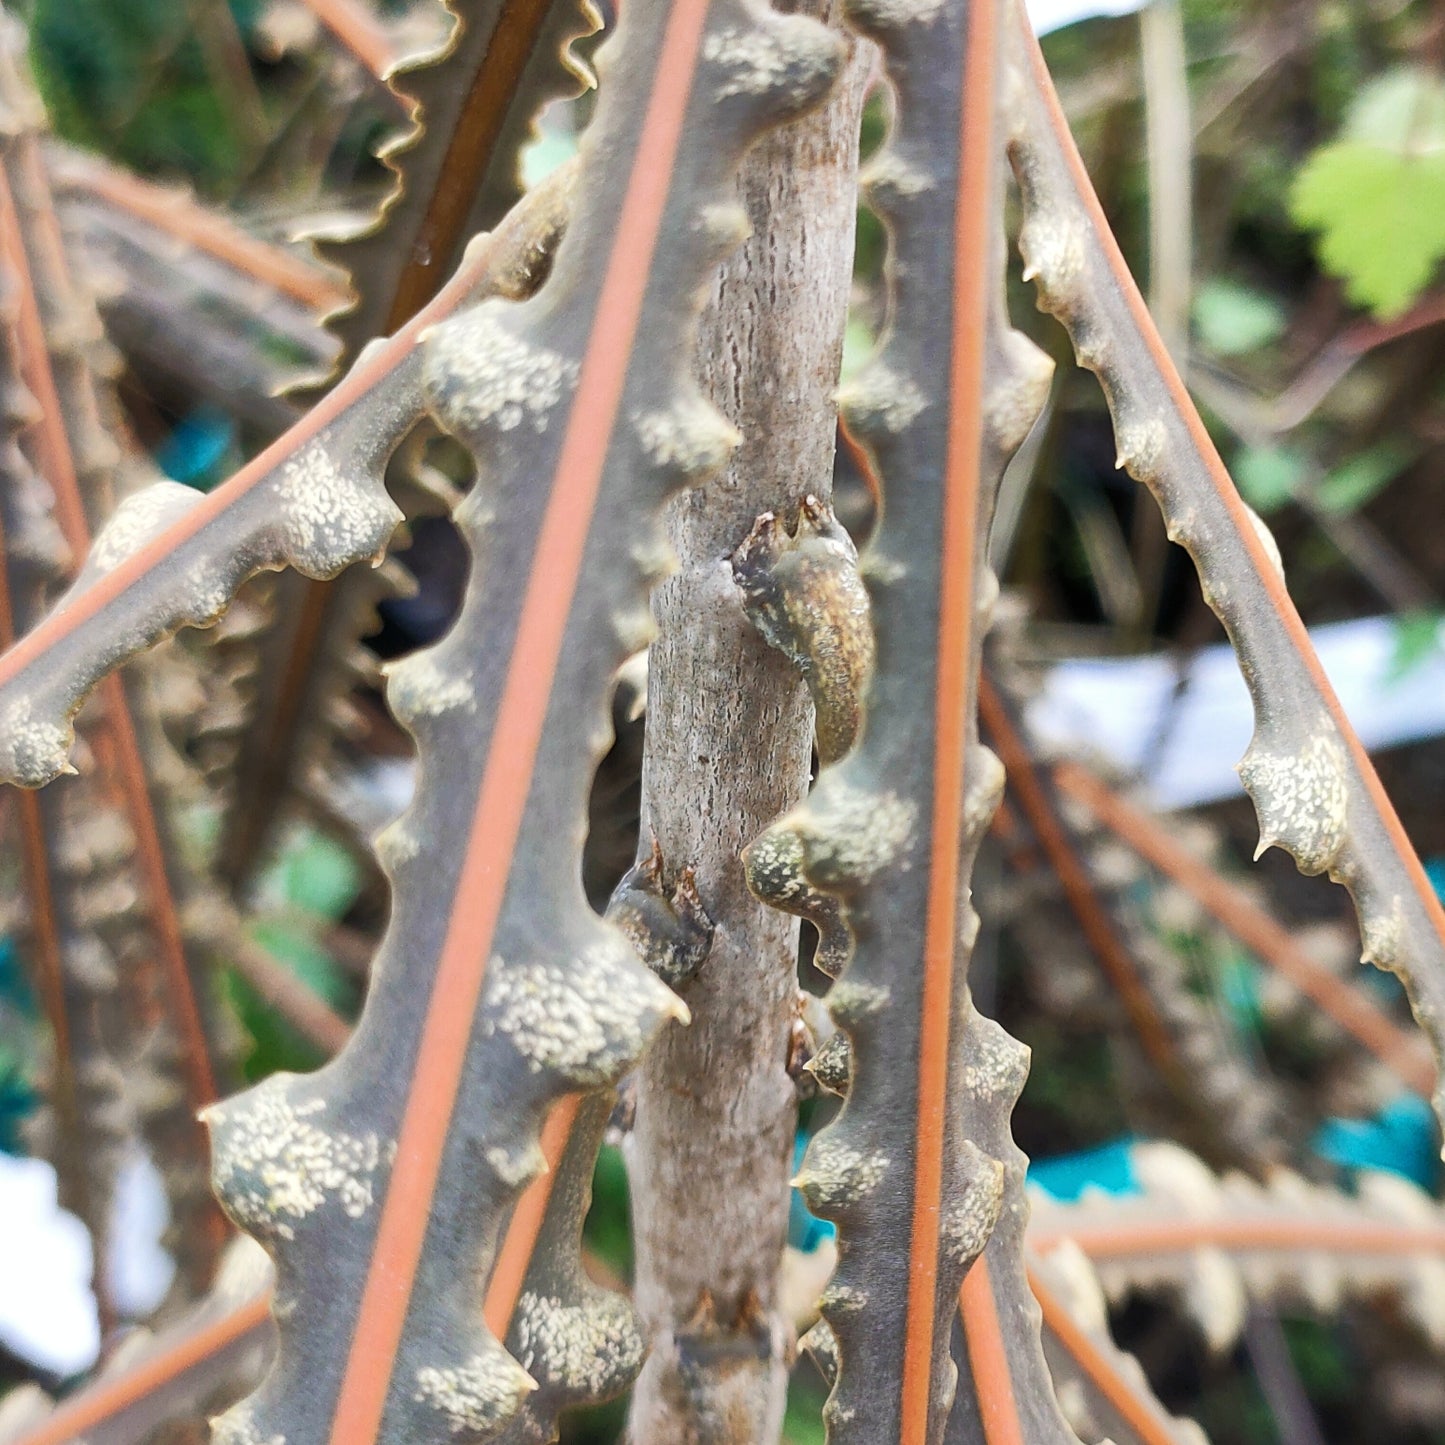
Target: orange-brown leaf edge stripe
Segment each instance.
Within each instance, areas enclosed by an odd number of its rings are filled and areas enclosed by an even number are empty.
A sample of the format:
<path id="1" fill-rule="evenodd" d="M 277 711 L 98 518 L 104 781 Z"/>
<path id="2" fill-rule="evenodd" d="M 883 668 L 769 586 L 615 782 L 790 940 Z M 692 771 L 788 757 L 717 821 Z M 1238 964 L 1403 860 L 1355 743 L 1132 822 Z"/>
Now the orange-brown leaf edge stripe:
<path id="1" fill-rule="evenodd" d="M 505 1239 L 494 1263 L 484 1307 L 484 1317 L 488 1327 L 497 1338 L 505 1339 L 544 1220 L 557 1170 L 571 1134 L 583 1096 L 569 1093 L 553 1106 L 542 1132 L 541 1149 L 549 1167 L 528 1185 L 515 1206 Z"/>
<path id="2" fill-rule="evenodd" d="M 1136 1434 L 1140 1445 L 1178 1445 L 1177 1435 L 1160 1417 L 1158 1408 L 1117 1372 L 1106 1355 L 1080 1327 L 1066 1308 L 1033 1267 L 1028 1268 L 1029 1285 L 1041 1309 L 1044 1322 L 1104 1397 Z"/>
<path id="3" fill-rule="evenodd" d="M 421 1250 L 487 960 L 521 822 L 610 437 L 623 390 L 706 18 L 709 0 L 672 0 L 654 83 L 584 357 L 515 638 L 476 809 L 426 1017 L 371 1262 L 332 1424 L 331 1445 L 372 1445 L 379 1429 Z"/>
<path id="4" fill-rule="evenodd" d="M 960 1306 L 967 1359 L 986 1445 L 1028 1445 L 1019 1416 L 1010 1367 L 985 1256 L 980 1256 L 971 1267 L 960 1290 Z"/>
<path id="5" fill-rule="evenodd" d="M 1052 774 L 1060 790 L 1089 809 L 1098 822 L 1143 859 L 1182 887 L 1228 932 L 1321 1008 L 1340 1028 L 1357 1039 L 1410 1089 L 1428 1098 L 1435 1084 L 1435 1067 L 1421 1036 L 1396 1024 L 1365 992 L 1319 965 L 1284 927 L 1224 876 L 1194 856 L 1155 821 L 1076 763 L 1056 764 Z"/>
<path id="6" fill-rule="evenodd" d="M 1131 1257 L 1163 1252 L 1180 1253 L 1208 1247 L 1233 1252 L 1290 1250 L 1390 1256 L 1416 1254 L 1445 1255 L 1445 1226 L 1322 1220 L 1304 1216 L 1274 1219 L 1180 1219 L 1151 1222 L 1133 1221 L 1117 1226 L 1082 1226 L 1030 1232 L 1030 1246 L 1044 1251 L 1067 1238 L 1092 1259 Z"/>
<path id="7" fill-rule="evenodd" d="M 944 1144 L 953 1004 L 958 888 L 976 556 L 979 465 L 983 431 L 982 404 L 988 229 L 995 219 L 990 205 L 996 42 L 996 0 L 975 0 L 969 5 L 960 115 L 960 171 L 955 205 L 953 315 L 949 424 L 945 462 L 936 683 L 930 865 L 925 922 L 913 1200 L 900 1407 L 900 1445 L 926 1445 L 931 1402 Z"/>
<path id="8" fill-rule="evenodd" d="M 1230 515 L 1238 546 L 1248 554 L 1261 588 L 1268 597 L 1328 713 L 1333 718 L 1383 826 L 1441 943 L 1445 948 L 1445 910 L 1438 899 L 1362 744 L 1356 735 L 1313 648 L 1308 632 L 1244 505 L 1162 341 L 1107 222 L 1060 105 L 1038 42 L 1020 4 L 1016 8 L 1020 32 L 1054 131 L 1072 176 L 1078 200 L 1084 207 L 1140 335 L 1207 470 L 1215 490 Z"/>

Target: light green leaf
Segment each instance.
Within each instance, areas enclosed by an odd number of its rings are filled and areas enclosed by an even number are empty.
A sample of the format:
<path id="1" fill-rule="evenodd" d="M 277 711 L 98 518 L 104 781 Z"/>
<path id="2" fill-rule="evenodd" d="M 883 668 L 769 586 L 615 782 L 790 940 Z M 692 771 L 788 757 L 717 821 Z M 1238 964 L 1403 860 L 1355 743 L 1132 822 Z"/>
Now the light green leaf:
<path id="1" fill-rule="evenodd" d="M 1393 682 L 1404 676 L 1442 646 L 1442 629 L 1445 625 L 1445 620 L 1440 613 L 1426 611 L 1400 614 L 1392 619 L 1394 649 L 1388 670 L 1388 679 Z"/>
<path id="2" fill-rule="evenodd" d="M 1293 448 L 1278 446 L 1246 447 L 1236 455 L 1233 470 L 1234 479 L 1244 500 L 1261 516 L 1267 515 L 1291 499 L 1306 473 L 1308 464 L 1303 454 Z"/>
<path id="3" fill-rule="evenodd" d="M 264 872 L 257 894 L 274 908 L 290 907 L 334 920 L 343 916 L 358 894 L 362 882 L 359 866 L 349 852 L 333 839 L 308 826 L 288 834 L 281 853 Z"/>
<path id="4" fill-rule="evenodd" d="M 1364 86 L 1351 106 L 1343 131 L 1344 137 L 1404 153 L 1420 153 L 1445 147 L 1445 86 L 1429 69 L 1407 66 L 1391 70 Z"/>
<path id="5" fill-rule="evenodd" d="M 1352 513 L 1373 498 L 1408 465 L 1413 456 L 1409 449 L 1397 443 L 1387 441 L 1356 455 L 1329 473 L 1320 484 L 1316 496 L 1317 501 L 1327 510 L 1336 514 Z"/>
<path id="6" fill-rule="evenodd" d="M 1423 291 L 1445 251 L 1445 84 L 1425 71 L 1407 69 L 1390 72 L 1366 87 L 1353 105 L 1340 139 L 1317 150 L 1304 165 L 1291 192 L 1290 211 L 1298 225 L 1319 232 L 1318 251 L 1322 266 L 1345 281 L 1348 295 L 1384 320 L 1402 313 Z"/>
<path id="7" fill-rule="evenodd" d="M 1282 307 L 1270 297 L 1243 284 L 1223 278 L 1214 278 L 1200 286 L 1194 299 L 1193 316 L 1200 339 L 1208 349 L 1220 356 L 1236 356 L 1256 350 L 1275 341 L 1284 330 L 1286 318 Z"/>
<path id="8" fill-rule="evenodd" d="M 1291 211 L 1298 224 L 1320 232 L 1318 248 L 1322 266 L 1345 281 L 1349 297 L 1385 320 L 1403 313 L 1425 288 L 1445 250 L 1445 154 L 1407 156 L 1358 142 L 1340 141 L 1315 153 L 1299 176 L 1292 193 Z"/>

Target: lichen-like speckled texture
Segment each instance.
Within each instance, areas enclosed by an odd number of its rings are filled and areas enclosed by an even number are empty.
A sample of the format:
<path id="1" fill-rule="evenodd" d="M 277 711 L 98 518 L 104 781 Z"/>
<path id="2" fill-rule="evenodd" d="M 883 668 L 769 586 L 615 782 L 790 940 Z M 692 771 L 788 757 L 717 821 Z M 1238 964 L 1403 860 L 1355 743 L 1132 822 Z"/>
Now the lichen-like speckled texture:
<path id="1" fill-rule="evenodd" d="M 527 1372 L 498 1345 L 489 1342 L 489 1347 L 455 1366 L 425 1365 L 416 1370 L 414 1399 L 433 1408 L 450 1435 L 486 1436 L 510 1419 L 534 1384 Z"/>
<path id="2" fill-rule="evenodd" d="M 575 963 L 562 964 L 548 960 L 514 965 L 494 957 L 488 965 L 489 986 L 484 997 L 485 1029 L 508 1037 L 531 1072 L 552 1071 L 583 1087 L 606 1084 L 640 1051 L 657 1019 L 669 1016 L 685 1021 L 686 1011 L 661 983 L 637 969 L 635 952 L 619 940 L 609 939 L 589 947 Z"/>
<path id="3" fill-rule="evenodd" d="M 393 670 L 394 697 L 419 745 L 419 789 L 385 849 L 395 894 L 363 1016 L 347 1048 L 318 1075 L 282 1078 L 227 1104 L 217 1120 L 218 1190 L 243 1223 L 268 1180 L 257 1138 L 274 1131 L 276 1112 L 326 1134 L 283 1162 L 310 1206 L 313 1152 L 341 1149 L 344 1174 L 367 1162 L 334 1141 L 377 1141 L 369 1204 L 324 1172 L 324 1202 L 285 1220 L 292 1234 L 271 1237 L 286 1294 L 275 1370 L 246 1404 L 263 1433 L 328 1439 L 344 1405 L 383 1389 L 377 1442 L 548 1439 L 563 1405 L 624 1383 L 638 1353 L 613 1298 L 601 1297 L 575 1271 L 586 1180 L 613 1086 L 656 1032 L 687 1013 L 613 925 L 596 918 L 581 890 L 581 853 L 592 774 L 607 744 L 613 681 L 645 623 L 645 598 L 662 556 L 656 519 L 687 458 L 716 456 L 718 427 L 706 424 L 686 375 L 702 280 L 719 259 L 718 243 L 694 219 L 724 201 L 741 150 L 762 127 L 821 97 L 831 73 L 817 27 L 746 0 L 711 0 L 701 41 L 725 31 L 764 35 L 783 63 L 774 84 L 715 103 L 728 69 L 701 56 L 691 91 L 658 79 L 662 43 L 679 5 L 636 0 L 599 56 L 602 99 L 586 136 L 573 212 L 547 281 L 525 301 L 491 300 L 429 326 L 418 363 L 428 408 L 479 458 L 479 482 L 454 516 L 476 560 L 456 627 L 434 647 Z M 579 1107 L 540 1222 L 520 1193 L 534 1172 L 541 1125 L 577 1090 L 594 1091 Z M 603 259 L 615 251 L 646 280 L 631 354 L 593 326 L 629 289 Z M 703 439 L 656 454 L 629 419 L 642 411 L 692 419 Z M 634 167 L 668 168 L 669 184 L 655 239 L 643 211 L 624 205 Z M 642 125 L 652 93 L 685 108 L 676 157 L 656 153 L 672 130 Z M 489 1273 L 503 1244 L 526 1247 L 521 1307 Z M 445 1137 L 430 1134 L 407 1105 L 418 1063 L 433 1071 L 423 1109 L 448 1121 Z M 386 1221 L 395 1216 L 420 1231 L 415 1254 L 388 1253 Z M 378 1354 L 367 1351 L 378 1301 L 400 1338 Z M 564 439 L 581 427 L 589 449 L 562 466 Z M 597 279 L 610 274 L 616 289 L 599 301 Z M 577 551 L 557 541 L 574 527 Z M 447 995 L 431 1002 L 445 970 Z"/>
<path id="4" fill-rule="evenodd" d="M 213 1180 L 233 1216 L 258 1239 L 294 1239 L 296 1224 L 333 1200 L 348 1218 L 360 1218 L 375 1204 L 373 1181 L 389 1152 L 373 1130 L 358 1136 L 326 1127 L 324 1100 L 316 1099 L 297 1105 L 288 1100 L 280 1080 L 270 1079 L 258 1087 L 249 1098 L 249 1108 L 233 1117 L 225 1104 L 213 1107 L 206 1116 L 213 1135 Z"/>
<path id="5" fill-rule="evenodd" d="M 479 307 L 438 331 L 430 347 L 430 365 L 446 371 L 457 396 L 451 419 L 453 426 L 471 428 L 491 424 L 505 432 L 524 425 L 543 432 L 564 391 L 576 383 L 579 363 L 561 352 L 511 334 L 492 311 Z"/>
<path id="6" fill-rule="evenodd" d="M 406 343 L 395 345 L 396 366 L 379 379 L 343 381 L 326 405 L 334 418 L 315 438 L 277 447 L 273 461 L 261 459 L 206 498 L 169 480 L 158 482 L 128 497 L 96 539 L 89 558 L 51 617 L 40 626 L 48 641 L 43 654 L 0 680 L 0 779 L 34 788 L 48 782 L 65 768 L 73 740 L 72 719 L 91 689 L 111 670 L 183 627 L 213 625 L 243 583 L 259 571 L 292 567 L 315 579 L 333 576 L 358 561 L 378 559 L 401 516 L 382 484 L 385 465 L 395 445 L 422 411 L 415 359 Z M 110 601 L 89 620 L 60 614 L 93 588 L 103 589 Z M 150 561 L 142 570 L 131 565 L 143 552 Z"/>
<path id="7" fill-rule="evenodd" d="M 1008 28 L 1008 55 L 1015 77 L 1005 118 L 1010 159 L 1019 182 L 1024 218 L 1019 245 L 1038 288 L 1040 306 L 1057 316 L 1069 333 L 1079 360 L 1098 375 L 1112 414 L 1122 463 L 1156 497 L 1172 540 L 1188 550 L 1196 564 L 1203 593 L 1230 636 L 1254 704 L 1257 732 L 1239 772 L 1257 807 L 1262 845 L 1287 848 L 1305 873 L 1325 872 L 1351 890 L 1359 920 L 1366 960 L 1400 975 L 1438 1060 L 1445 1060 L 1445 916 L 1314 654 L 1305 630 L 1285 589 L 1273 538 L 1239 497 L 1160 340 L 1102 216 L 1027 22 L 1017 8 Z M 1436 1115 L 1445 1121 L 1445 1088 L 1436 1086 Z"/>
<path id="8" fill-rule="evenodd" d="M 840 1265 L 820 1307 L 830 1331 L 818 1337 L 837 1372 L 824 1416 L 834 1445 L 902 1438 L 941 1439 L 956 1385 L 949 1346 L 960 1281 L 971 1262 L 1002 1233 L 1008 1253 L 1002 1314 L 1011 1364 L 1029 1375 L 1018 1391 L 1039 1402 L 1023 1438 L 1061 1445 L 1070 1438 L 1058 1417 L 1029 1317 L 1016 1222 L 1021 1216 L 1022 1161 L 1009 1137 L 1008 1116 L 1027 1070 L 1027 1052 L 973 1010 L 963 974 L 976 923 L 966 893 L 973 852 L 996 805 L 1002 781 L 998 761 L 978 745 L 972 717 L 979 647 L 998 589 L 985 564 L 993 494 L 1006 460 L 1042 407 L 1051 373 L 1046 359 L 1008 330 L 1002 301 L 1002 170 L 984 160 L 985 187 L 963 196 L 964 153 L 992 157 L 992 138 L 976 128 L 992 108 L 984 101 L 960 116 L 970 49 L 992 9 L 992 0 L 951 7 L 900 0 L 855 0 L 846 13 L 880 42 L 898 100 L 893 131 L 873 170 L 879 182 L 872 199 L 890 228 L 892 285 L 890 330 L 878 355 L 851 380 L 841 400 L 850 425 L 873 452 L 882 493 L 881 521 L 861 561 L 877 635 L 877 662 L 867 693 L 861 740 L 839 764 L 823 770 L 811 798 L 752 845 L 777 893 L 799 896 L 788 867 L 799 852 L 804 880 L 839 897 L 855 951 L 827 1001 L 850 1044 L 844 1109 L 810 1144 L 799 1183 L 811 1205 L 839 1228 Z M 940 894 L 960 900 L 946 948 L 954 962 L 947 1003 L 946 1088 L 924 1098 L 924 976 L 937 973 L 939 941 L 924 951 L 926 921 Z M 943 730 L 939 646 L 967 649 L 965 695 L 947 702 L 966 719 L 962 735 Z M 961 765 L 957 851 L 935 852 L 936 788 Z M 963 637 L 940 628 L 948 581 L 965 575 L 971 616 Z M 949 250 L 959 212 L 986 219 L 984 249 Z M 968 556 L 946 552 L 947 519 L 959 507 L 973 516 Z M 914 1197 L 926 1174 L 919 1158 L 931 1146 L 941 1150 L 940 1196 Z M 959 442 L 977 449 L 961 463 L 978 490 L 945 482 Z M 979 371 L 966 371 L 964 332 L 982 327 Z M 932 1276 L 931 1325 L 908 1297 Z M 955 370 L 978 379 L 974 395 L 957 395 Z M 915 1214 L 939 1221 L 936 1236 L 915 1235 Z M 981 1418 L 974 1412 L 962 1438 L 983 1442 Z M 942 1112 L 941 1139 L 919 1127 Z M 930 888 L 932 870 L 948 866 L 949 876 Z"/>

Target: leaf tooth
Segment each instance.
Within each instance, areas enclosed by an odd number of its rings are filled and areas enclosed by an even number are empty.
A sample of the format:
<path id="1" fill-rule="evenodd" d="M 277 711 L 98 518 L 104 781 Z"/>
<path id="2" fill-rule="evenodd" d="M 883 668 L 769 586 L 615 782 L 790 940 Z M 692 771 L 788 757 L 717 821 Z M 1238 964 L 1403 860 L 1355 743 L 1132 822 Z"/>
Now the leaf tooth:
<path id="1" fill-rule="evenodd" d="M 518 1361 L 544 1386 L 559 1393 L 597 1401 L 615 1395 L 632 1382 L 644 1360 L 646 1344 L 633 1309 L 624 1297 L 607 1290 L 591 1289 L 583 1303 L 574 1305 L 556 1296 L 524 1292 L 519 1301 L 515 1325 Z"/>
<path id="2" fill-rule="evenodd" d="M 527 1395 L 538 1388 L 536 1380 L 492 1337 L 480 1336 L 471 1354 L 459 1359 L 443 1356 L 439 1362 L 419 1366 L 414 1373 L 413 1400 L 430 1406 L 451 1440 L 478 1441 L 487 1439 L 516 1415 Z"/>
<path id="3" fill-rule="evenodd" d="M 1057 315 L 1073 313 L 1088 269 L 1088 229 L 1084 220 L 1067 207 L 1057 206 L 1035 209 L 1021 228 L 1018 245 L 1025 262 L 1022 280 L 1037 282 L 1041 308 Z"/>
<path id="4" fill-rule="evenodd" d="M 1053 359 L 1022 333 L 1006 326 L 996 340 L 1000 364 L 996 373 L 990 366 L 990 376 L 983 399 L 984 418 L 994 445 L 1009 454 L 1015 451 L 1031 430 L 1047 402 L 1055 370 Z"/>
<path id="5" fill-rule="evenodd" d="M 513 962 L 494 957 L 489 964 L 484 1002 L 485 1031 L 508 1037 L 531 1071 L 553 1073 L 581 1088 L 614 1084 L 636 1061 L 652 1034 L 667 1020 L 691 1021 L 686 1005 L 638 961 L 630 945 L 614 931 L 598 927 L 596 937 L 579 952 L 580 967 L 565 968 L 548 959 Z"/>
<path id="6" fill-rule="evenodd" d="M 1346 755 L 1335 728 L 1321 714 L 1312 728 L 1301 728 L 1297 745 L 1285 748 L 1257 736 L 1237 770 L 1257 809 L 1261 835 L 1260 852 L 1275 844 L 1292 853 L 1302 873 L 1319 874 L 1335 864 L 1346 841 L 1349 792 Z"/>
<path id="7" fill-rule="evenodd" d="M 873 1193 L 883 1181 L 892 1161 L 879 1150 L 853 1143 L 839 1136 L 837 1127 L 815 1137 L 809 1147 L 802 1168 L 792 1183 L 802 1194 L 810 1209 L 831 1214 L 857 1204 Z"/>
<path id="8" fill-rule="evenodd" d="M 895 369 L 886 356 L 880 356 L 866 365 L 838 394 L 838 401 L 851 429 L 864 438 L 885 438 L 900 435 L 921 415 L 930 402 L 915 378 Z"/>

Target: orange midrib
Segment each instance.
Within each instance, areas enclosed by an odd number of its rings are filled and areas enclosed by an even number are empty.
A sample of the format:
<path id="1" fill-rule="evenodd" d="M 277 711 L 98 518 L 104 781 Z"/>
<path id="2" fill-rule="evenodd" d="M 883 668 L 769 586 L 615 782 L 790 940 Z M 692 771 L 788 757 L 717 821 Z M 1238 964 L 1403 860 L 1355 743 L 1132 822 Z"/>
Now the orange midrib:
<path id="1" fill-rule="evenodd" d="M 419 229 L 406 248 L 407 262 L 398 278 L 387 317 L 388 330 L 402 323 L 434 294 L 437 274 L 447 265 L 462 237 L 474 196 L 493 159 L 496 143 L 550 8 L 546 0 L 509 0 L 502 6 L 483 57 L 458 116 Z"/>
<path id="2" fill-rule="evenodd" d="M 918 1100 L 899 1420 L 899 1445 L 927 1445 L 938 1302 L 936 1298 L 953 1005 L 958 892 L 968 721 L 980 456 L 988 242 L 996 42 L 994 0 L 978 0 L 968 8 L 959 138 L 960 164 L 954 221 L 954 276 L 948 430 L 944 474 L 934 717 L 933 793 L 919 1029 Z"/>
<path id="3" fill-rule="evenodd" d="M 1017 7 L 1019 28 L 1048 117 L 1073 182 L 1077 198 L 1089 216 L 1092 229 L 1144 343 L 1234 528 L 1236 544 L 1247 552 L 1258 583 L 1271 602 L 1295 652 L 1345 744 L 1376 813 L 1413 888 L 1418 903 L 1436 933 L 1438 947 L 1445 948 L 1445 912 L 1362 744 L 1356 735 L 1310 642 L 1309 634 L 1243 503 L 1156 329 L 1104 215 L 1065 118 L 1039 45 L 1021 5 Z"/>
<path id="4" fill-rule="evenodd" d="M 39 1427 L 15 1440 L 12 1445 L 72 1445 L 99 1424 L 137 1404 L 148 1395 L 182 1376 L 186 1371 L 267 1324 L 271 1301 L 270 1290 L 154 1358 L 141 1364 L 112 1381 L 101 1380 L 71 1404 L 61 1404 Z"/>
<path id="5" fill-rule="evenodd" d="M 541 1149 L 547 1168 L 524 1191 L 514 1209 L 503 1244 L 498 1253 L 490 1278 L 483 1313 L 487 1326 L 498 1339 L 505 1339 L 545 1217 L 558 1170 L 582 1101 L 581 1094 L 564 1095 L 553 1107 L 541 1134 Z"/>
<path id="6" fill-rule="evenodd" d="M 0 688 L 12 684 L 22 673 L 42 662 L 47 651 L 102 613 L 182 546 L 219 518 L 386 377 L 407 357 L 427 328 L 450 313 L 466 298 L 476 277 L 486 266 L 486 250 L 481 248 L 438 295 L 402 329 L 361 360 L 344 379 L 286 433 L 222 485 L 200 499 L 191 509 L 60 609 L 49 615 L 0 659 Z"/>
<path id="7" fill-rule="evenodd" d="M 146 772 L 123 681 L 118 673 L 111 673 L 100 686 L 105 707 L 104 724 L 115 745 L 117 768 L 145 888 L 151 899 L 150 922 L 158 935 L 169 986 L 168 1006 L 175 1011 L 183 1046 L 183 1063 L 189 1086 L 191 1107 L 196 1112 L 215 1101 L 218 1095 L 208 1044 L 182 938 L 178 912 L 151 801 Z"/>
<path id="8" fill-rule="evenodd" d="M 966 1352 L 985 1445 L 1028 1445 L 1021 1421 L 1012 1382 L 1012 1373 L 994 1296 L 986 1257 L 980 1256 L 972 1265 L 961 1287 L 959 1300 Z"/>
<path id="9" fill-rule="evenodd" d="M 331 1445 L 368 1445 L 377 1435 L 407 1314 L 485 969 L 525 808 L 554 678 L 651 268 L 707 11 L 707 0 L 674 0 L 667 19 L 654 82 L 579 375 L 523 604 L 448 926 L 437 968 L 370 1264 L 330 1431 Z"/>
<path id="10" fill-rule="evenodd" d="M 1340 1027 L 1361 1042 L 1411 1089 L 1428 1097 L 1436 1081 L 1433 1063 L 1424 1053 L 1422 1039 L 1392 1022 L 1363 992 L 1319 966 L 1280 924 L 1225 878 L 1192 855 L 1155 822 L 1076 763 L 1056 764 L 1052 773 L 1060 790 L 1086 807 L 1101 825 L 1190 894 L 1223 928 L 1322 1008 Z"/>
<path id="11" fill-rule="evenodd" d="M 324 271 L 274 246 L 258 240 L 217 213 L 199 208 L 191 196 L 87 160 L 65 161 L 57 177 L 62 188 L 88 192 L 182 240 L 249 277 L 257 279 L 303 305 L 317 309 L 339 306 L 346 294 Z"/>
<path id="12" fill-rule="evenodd" d="M 1137 1436 L 1140 1445 L 1178 1445 L 1178 1436 L 1160 1416 L 1159 1411 L 1118 1373 L 1107 1356 L 1082 1329 L 1035 1269 L 1030 1267 L 1027 1272 L 1029 1286 L 1041 1309 L 1044 1323 L 1078 1364 L 1099 1391 Z"/>
<path id="13" fill-rule="evenodd" d="M 72 554 L 71 566 L 80 567 L 90 538 L 64 422 L 64 415 L 49 361 L 47 337 L 36 300 L 31 268 L 18 209 L 7 171 L 0 165 L 0 247 L 17 280 L 15 328 L 20 351 L 19 365 L 23 381 L 41 410 L 34 427 L 41 451 L 41 471 L 53 490 L 57 522 Z"/>
<path id="14" fill-rule="evenodd" d="M 1128 1018 L 1148 1056 L 1165 1080 L 1177 1087 L 1187 1080 L 1182 1061 L 1132 957 L 1038 778 L 1030 754 L 1004 702 L 988 677 L 983 677 L 979 689 L 980 714 L 990 741 L 1005 766 L 1009 789 L 1020 804 L 1059 881 L 1061 887 L 1094 955 L 1117 991 Z"/>
<path id="15" fill-rule="evenodd" d="M 1176 1253 L 1211 1247 L 1226 1251 L 1289 1251 L 1316 1250 L 1347 1254 L 1389 1256 L 1445 1253 L 1445 1225 L 1420 1227 L 1311 1219 L 1304 1215 L 1294 1219 L 1177 1219 L 1149 1222 L 1132 1220 L 1115 1225 L 1058 1225 L 1030 1230 L 1029 1245 L 1043 1252 L 1066 1240 L 1076 1244 L 1088 1257 L 1099 1260 L 1140 1256 L 1155 1252 Z"/>

